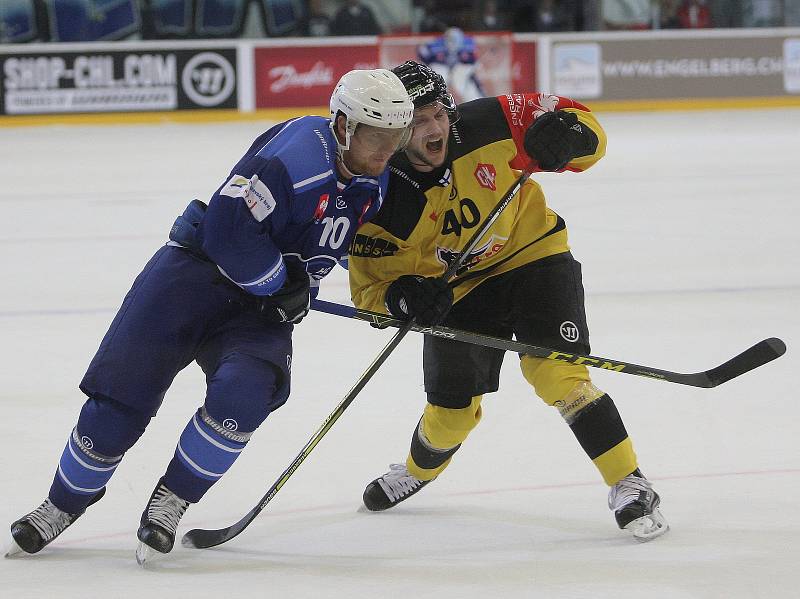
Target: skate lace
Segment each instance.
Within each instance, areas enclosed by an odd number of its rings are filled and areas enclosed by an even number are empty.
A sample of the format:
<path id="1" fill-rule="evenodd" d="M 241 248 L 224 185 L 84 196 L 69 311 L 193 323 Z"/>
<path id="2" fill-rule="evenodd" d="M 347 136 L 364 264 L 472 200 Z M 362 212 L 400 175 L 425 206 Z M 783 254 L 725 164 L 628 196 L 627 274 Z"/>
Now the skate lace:
<path id="1" fill-rule="evenodd" d="M 613 486 L 609 491 L 608 504 L 610 509 L 616 512 L 628 505 L 639 499 L 641 492 L 646 492 L 652 490 L 652 485 L 647 479 L 632 475 L 628 475 Z"/>
<path id="2" fill-rule="evenodd" d="M 59 509 L 51 503 L 48 498 L 37 508 L 26 517 L 31 524 L 40 534 L 45 542 L 50 541 L 61 533 L 71 524 L 74 519 L 72 515 Z"/>
<path id="3" fill-rule="evenodd" d="M 163 485 L 160 485 L 155 492 L 147 508 L 147 516 L 148 520 L 166 529 L 170 534 L 174 535 L 180 520 L 190 504 L 173 493 Z"/>
<path id="4" fill-rule="evenodd" d="M 391 464 L 389 472 L 384 475 L 377 481 L 390 500 L 394 502 L 413 491 L 422 485 L 422 481 L 409 474 L 405 464 Z"/>

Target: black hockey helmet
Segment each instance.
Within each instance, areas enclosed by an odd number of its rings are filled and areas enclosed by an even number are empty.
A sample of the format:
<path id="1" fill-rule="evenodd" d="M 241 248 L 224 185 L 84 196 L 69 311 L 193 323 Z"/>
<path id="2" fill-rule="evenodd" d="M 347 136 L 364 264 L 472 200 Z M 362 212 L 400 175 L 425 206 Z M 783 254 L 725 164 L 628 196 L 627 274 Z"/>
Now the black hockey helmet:
<path id="1" fill-rule="evenodd" d="M 404 85 L 415 107 L 420 108 L 438 101 L 453 117 L 456 113 L 457 109 L 455 101 L 448 89 L 443 77 L 429 66 L 410 60 L 392 69 Z"/>

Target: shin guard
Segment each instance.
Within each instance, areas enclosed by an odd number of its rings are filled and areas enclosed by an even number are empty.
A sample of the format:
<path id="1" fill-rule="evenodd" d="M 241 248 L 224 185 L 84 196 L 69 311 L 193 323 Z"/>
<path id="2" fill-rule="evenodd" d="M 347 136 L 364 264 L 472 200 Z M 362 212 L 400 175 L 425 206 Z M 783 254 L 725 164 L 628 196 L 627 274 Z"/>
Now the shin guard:
<path id="1" fill-rule="evenodd" d="M 432 446 L 425 436 L 423 429 L 423 422 L 421 419 L 412 436 L 411 445 L 408 462 L 414 465 L 414 471 L 418 474 L 424 474 L 423 478 L 418 476 L 422 480 L 430 480 L 439 474 L 447 465 L 450 459 L 456 452 L 460 448 L 461 444 L 445 449 L 438 449 Z"/>
<path id="2" fill-rule="evenodd" d="M 482 414 L 481 402 L 482 396 L 472 397 L 467 408 L 448 408 L 427 403 L 423 416 L 413 434 L 410 451 L 406 464 L 409 472 L 415 477 L 421 480 L 431 480 L 440 474 L 449 464 L 450 460 L 471 431 L 480 421 Z"/>
<path id="3" fill-rule="evenodd" d="M 181 498 L 192 503 L 198 502 L 208 489 L 228 471 L 245 447 L 252 433 L 244 433 L 227 430 L 208 415 L 205 409 L 201 408 L 188 423 L 181 436 L 173 458 L 169 465 L 163 483 L 173 492 Z"/>
<path id="4" fill-rule="evenodd" d="M 109 481 L 126 451 L 132 447 L 141 436 L 151 419 L 150 415 L 111 400 L 98 400 L 90 397 L 83 406 L 76 426 L 73 430 L 63 452 L 48 496 L 54 505 L 63 511 L 72 514 L 82 513 Z"/>
<path id="5" fill-rule="evenodd" d="M 613 401 L 608 395 L 604 395 L 577 413 L 570 427 L 576 438 L 602 475 L 605 482 L 611 486 L 638 468 L 637 461 L 629 436 Z"/>
<path id="6" fill-rule="evenodd" d="M 583 448 L 598 469 L 608 485 L 614 484 L 637 468 L 637 460 L 625 427 L 613 401 L 608 395 L 593 385 L 587 367 L 566 362 L 524 356 L 521 361 L 521 368 L 525 377 L 539 395 L 547 404 L 557 408 Z"/>
<path id="7" fill-rule="evenodd" d="M 81 437 L 76 426 L 72 432 L 60 459 L 49 496 L 54 505 L 63 511 L 72 514 L 82 513 L 96 495 L 103 490 L 121 461 L 122 456 L 104 456 L 92 450 L 91 439 L 85 436 Z"/>

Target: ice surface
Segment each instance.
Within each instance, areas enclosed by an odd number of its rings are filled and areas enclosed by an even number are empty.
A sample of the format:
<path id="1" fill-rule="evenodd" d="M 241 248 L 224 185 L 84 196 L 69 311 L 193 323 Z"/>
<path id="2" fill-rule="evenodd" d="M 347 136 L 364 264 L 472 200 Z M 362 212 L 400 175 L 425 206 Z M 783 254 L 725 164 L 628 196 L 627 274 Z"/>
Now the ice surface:
<path id="1" fill-rule="evenodd" d="M 0 561 L 0 595 L 4 597 L 273 597 L 360 597 L 725 598 L 798 597 L 800 462 L 795 348 L 800 340 L 799 110 L 776 110 L 600 115 L 610 137 L 608 156 L 587 174 L 538 175 L 552 207 L 568 221 L 574 254 L 583 263 L 593 353 L 672 370 L 695 371 L 715 366 L 764 337 L 781 336 L 790 348 L 783 358 L 711 391 L 599 371 L 594 381 L 616 399 L 646 474 L 655 481 L 672 531 L 651 544 L 637 544 L 616 528 L 606 503 L 606 487 L 557 414 L 530 393 L 511 354 L 504 365 L 501 391 L 484 399 L 485 417 L 444 475 L 398 509 L 376 515 L 358 511 L 364 484 L 404 457 L 423 402 L 419 335 L 410 334 L 259 518 L 232 543 L 204 552 L 180 547 L 145 573 L 134 563 L 135 532 L 143 505 L 171 456 L 179 433 L 204 396 L 203 377 L 195 365 L 179 375 L 158 416 L 118 469 L 105 498 L 39 556 Z M 0 128 L 0 408 L 1 522 L 10 523 L 44 499 L 59 456 L 83 400 L 76 386 L 130 283 L 191 198 L 207 199 L 266 123 Z M 317 312 L 296 329 L 293 398 L 268 419 L 228 475 L 184 519 L 179 530 L 230 525 L 250 509 L 301 449 L 393 333 Z M 347 302 L 346 275 L 340 270 L 323 282 L 323 299 Z"/>

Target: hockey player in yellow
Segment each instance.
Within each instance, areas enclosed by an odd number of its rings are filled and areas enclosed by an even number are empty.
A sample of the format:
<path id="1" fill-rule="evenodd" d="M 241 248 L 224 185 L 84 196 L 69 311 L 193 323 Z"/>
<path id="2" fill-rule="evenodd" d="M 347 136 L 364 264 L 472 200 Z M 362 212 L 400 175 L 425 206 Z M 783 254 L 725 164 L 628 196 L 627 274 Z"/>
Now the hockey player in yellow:
<path id="1" fill-rule="evenodd" d="M 413 137 L 403 152 L 391 159 L 389 192 L 376 218 L 360 227 L 351 247 L 349 265 L 352 299 L 358 308 L 414 319 L 421 325 L 439 324 L 576 353 L 590 354 L 580 265 L 570 254 L 565 221 L 547 207 L 541 187 L 530 178 L 493 224 L 449 285 L 440 278 L 521 171 L 584 171 L 605 155 L 606 135 L 589 109 L 567 98 L 537 93 L 514 94 L 479 99 L 456 106 L 441 77 L 426 66 L 410 61 L 394 68 L 415 104 Z M 385 510 L 410 497 L 440 474 L 480 419 L 482 394 L 497 391 L 504 351 L 426 336 L 423 359 L 427 404 L 412 437 L 407 463 L 391 465 L 389 472 L 369 483 L 363 495 L 367 509 Z M 542 400 L 558 409 L 609 487 L 609 503 L 619 527 L 629 530 L 638 540 L 651 540 L 669 529 L 658 508 L 661 499 L 641 472 L 623 422 L 610 396 L 593 385 L 586 366 L 522 355 L 521 372 Z"/>

